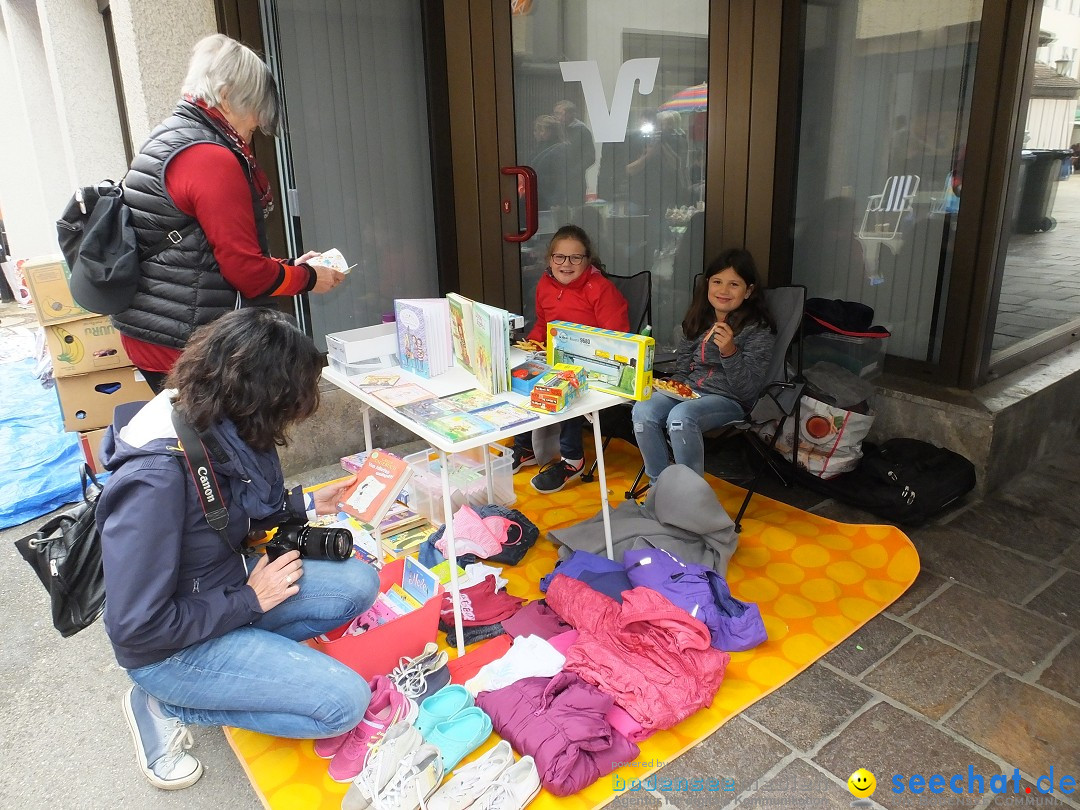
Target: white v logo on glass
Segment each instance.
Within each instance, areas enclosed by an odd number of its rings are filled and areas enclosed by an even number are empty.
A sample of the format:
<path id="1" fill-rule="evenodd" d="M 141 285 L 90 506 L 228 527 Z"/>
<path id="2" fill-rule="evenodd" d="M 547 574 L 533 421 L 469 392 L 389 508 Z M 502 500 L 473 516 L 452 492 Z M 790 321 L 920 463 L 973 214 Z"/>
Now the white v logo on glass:
<path id="1" fill-rule="evenodd" d="M 639 83 L 641 95 L 649 95 L 653 90 L 660 58 L 635 58 L 622 63 L 617 77 L 614 95 L 609 109 L 598 65 L 596 60 L 560 62 L 562 79 L 567 82 L 580 81 L 595 141 L 599 143 L 625 141 L 635 82 Z"/>

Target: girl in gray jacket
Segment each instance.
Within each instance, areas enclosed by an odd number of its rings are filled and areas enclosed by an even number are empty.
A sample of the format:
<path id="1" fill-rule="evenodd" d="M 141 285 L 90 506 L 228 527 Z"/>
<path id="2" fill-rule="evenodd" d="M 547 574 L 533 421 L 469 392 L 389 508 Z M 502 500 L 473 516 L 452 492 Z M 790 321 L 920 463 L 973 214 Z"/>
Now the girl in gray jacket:
<path id="1" fill-rule="evenodd" d="M 730 248 L 713 261 L 696 287 L 694 296 L 682 324 L 683 336 L 677 350 L 676 372 L 670 378 L 688 387 L 695 397 L 687 399 L 655 388 L 652 398 L 634 404 L 633 417 L 635 436 L 651 484 L 669 463 L 668 438 L 676 464 L 684 464 L 703 476 L 704 472 L 704 447 L 703 432 L 742 420 L 758 396 L 773 352 L 776 330 L 766 306 L 755 263 L 748 250 Z"/>

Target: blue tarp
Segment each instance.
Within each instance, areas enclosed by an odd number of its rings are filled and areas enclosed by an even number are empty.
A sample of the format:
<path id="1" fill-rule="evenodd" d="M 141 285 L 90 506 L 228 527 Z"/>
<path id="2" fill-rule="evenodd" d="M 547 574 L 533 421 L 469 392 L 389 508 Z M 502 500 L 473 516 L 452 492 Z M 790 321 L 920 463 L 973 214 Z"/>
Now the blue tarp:
<path id="1" fill-rule="evenodd" d="M 77 434 L 65 432 L 56 391 L 43 389 L 34 374 L 34 360 L 27 360 L 0 364 L 0 529 L 21 524 L 81 498 L 80 470 L 84 461 Z"/>

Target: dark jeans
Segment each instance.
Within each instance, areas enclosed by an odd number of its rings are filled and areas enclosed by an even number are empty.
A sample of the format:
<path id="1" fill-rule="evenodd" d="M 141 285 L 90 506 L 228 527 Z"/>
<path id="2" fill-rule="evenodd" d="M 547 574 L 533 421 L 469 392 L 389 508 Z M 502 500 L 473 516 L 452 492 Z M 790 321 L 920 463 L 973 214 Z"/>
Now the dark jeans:
<path id="1" fill-rule="evenodd" d="M 584 416 L 578 416 L 560 423 L 560 451 L 563 459 L 583 459 L 583 445 L 582 430 L 586 421 Z M 531 432 L 515 435 L 515 446 L 532 451 L 532 436 Z"/>

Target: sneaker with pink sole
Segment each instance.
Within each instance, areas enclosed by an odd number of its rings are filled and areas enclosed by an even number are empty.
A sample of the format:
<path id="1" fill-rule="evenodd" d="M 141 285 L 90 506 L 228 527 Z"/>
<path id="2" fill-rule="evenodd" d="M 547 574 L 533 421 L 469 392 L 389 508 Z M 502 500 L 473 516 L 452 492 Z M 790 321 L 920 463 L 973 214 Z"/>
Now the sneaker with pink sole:
<path id="1" fill-rule="evenodd" d="M 380 740 L 390 726 L 399 721 L 413 722 L 417 718 L 418 710 L 416 703 L 402 694 L 386 676 L 377 676 L 372 682 L 372 697 L 363 719 L 348 735 L 330 761 L 327 774 L 337 782 L 350 782 L 364 769 L 371 746 Z"/>

